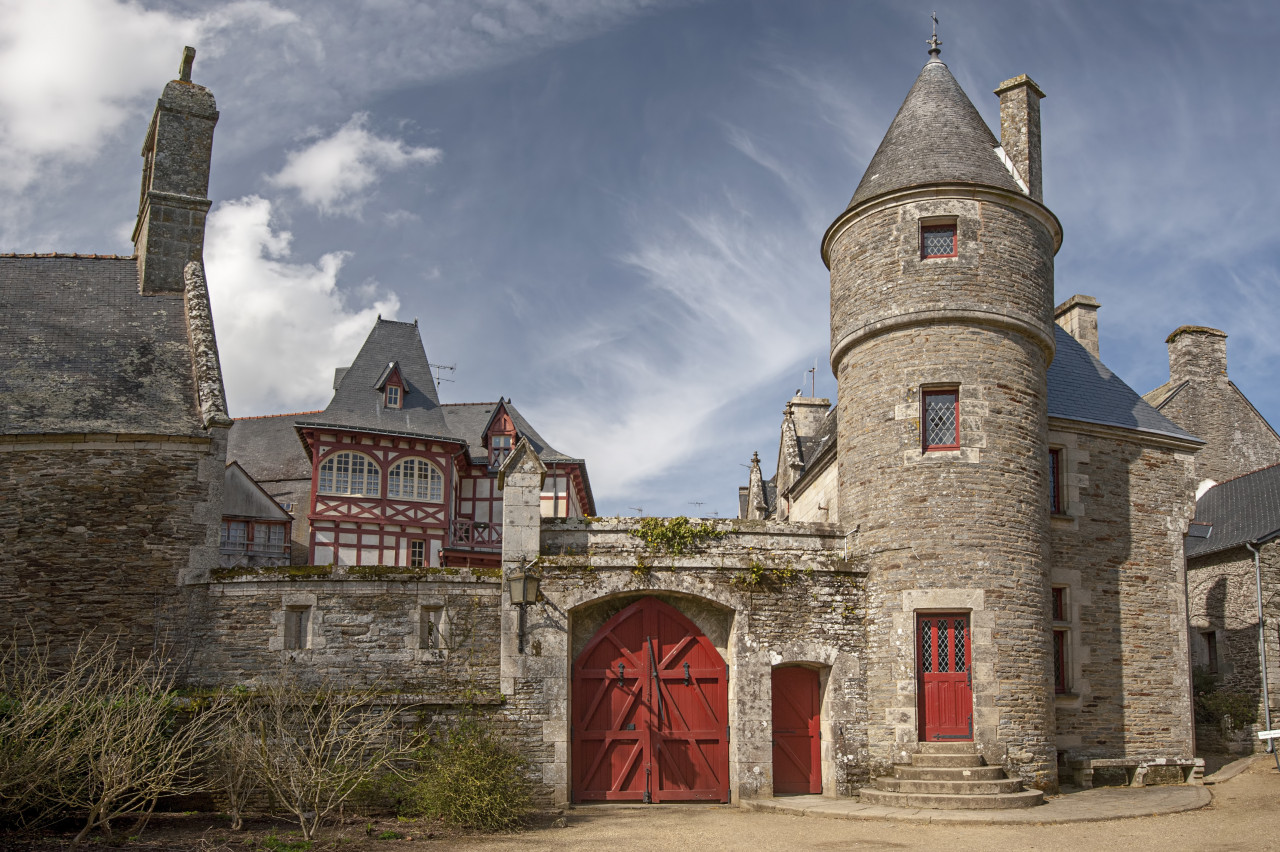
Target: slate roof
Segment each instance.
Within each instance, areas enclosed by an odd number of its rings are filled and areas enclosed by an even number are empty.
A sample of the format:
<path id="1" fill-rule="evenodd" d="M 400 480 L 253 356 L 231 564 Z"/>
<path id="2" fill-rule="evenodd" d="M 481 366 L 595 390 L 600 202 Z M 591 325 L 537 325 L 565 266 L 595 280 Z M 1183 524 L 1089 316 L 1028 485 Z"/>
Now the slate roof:
<path id="1" fill-rule="evenodd" d="M 519 436 L 527 438 L 535 452 L 544 463 L 567 462 L 581 462 L 582 460 L 568 456 L 551 447 L 533 428 L 518 410 L 509 402 L 485 402 L 481 403 L 447 404 L 442 406 L 451 434 L 467 442 L 471 461 L 476 464 L 487 464 L 488 456 L 483 433 L 499 404 L 503 404 L 511 417 Z"/>
<path id="2" fill-rule="evenodd" d="M 999 143 L 945 64 L 935 57 L 925 65 L 906 97 L 864 174 L 849 204 L 850 209 L 879 195 L 923 184 L 956 183 L 984 185 L 1021 193 L 1020 187 L 994 151 Z"/>
<path id="3" fill-rule="evenodd" d="M 1130 429 L 1201 443 L 1200 439 L 1178 426 L 1155 409 L 1063 329 L 1054 325 L 1056 353 L 1048 372 L 1048 415 L 1054 417 Z"/>
<path id="4" fill-rule="evenodd" d="M 319 412 L 305 412 L 265 417 L 238 418 L 230 430 L 227 454 L 228 462 L 236 462 L 257 482 L 310 480 L 312 472 L 310 461 L 298 436 L 294 423 Z"/>
<path id="5" fill-rule="evenodd" d="M 108 255 L 0 255 L 0 398 L 0 434 L 83 433 L 206 435 L 198 411 L 184 301 L 181 294 L 140 295 L 136 258 Z"/>
<path id="6" fill-rule="evenodd" d="M 341 377 L 328 407 L 318 414 L 299 419 L 298 425 L 340 427 L 435 437 L 447 439 L 451 437 L 439 400 L 434 379 L 416 323 L 404 323 L 379 318 L 352 364 Z M 396 362 L 405 386 L 401 409 L 385 408 L 383 394 L 376 386 L 391 362 Z"/>
<path id="7" fill-rule="evenodd" d="M 1186 537 L 1185 542 L 1186 558 L 1192 559 L 1243 545 L 1247 542 L 1267 541 L 1280 535 L 1280 465 L 1274 465 L 1218 484 L 1204 493 L 1197 502 L 1194 523 L 1213 524 L 1208 538 Z"/>

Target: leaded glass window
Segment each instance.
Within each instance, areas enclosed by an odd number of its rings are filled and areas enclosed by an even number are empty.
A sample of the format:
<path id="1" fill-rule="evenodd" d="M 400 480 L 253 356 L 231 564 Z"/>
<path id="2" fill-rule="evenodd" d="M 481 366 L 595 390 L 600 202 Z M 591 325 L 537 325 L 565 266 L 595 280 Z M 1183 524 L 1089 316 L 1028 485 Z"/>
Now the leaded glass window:
<path id="1" fill-rule="evenodd" d="M 954 621 L 955 635 L 955 664 L 954 671 L 963 673 L 966 669 L 966 633 L 967 619 L 958 618 Z"/>
<path id="2" fill-rule="evenodd" d="M 920 621 L 921 662 L 922 672 L 933 672 L 932 658 L 933 647 L 932 649 L 933 640 L 930 620 L 926 619 Z"/>
<path id="3" fill-rule="evenodd" d="M 409 458 L 396 464 L 389 470 L 387 496 L 392 498 L 438 502 L 443 500 L 443 477 L 439 469 L 425 459 Z"/>
<path id="4" fill-rule="evenodd" d="M 922 395 L 922 411 L 921 415 L 924 437 L 924 449 L 957 449 L 959 444 L 958 389 L 952 389 L 924 391 Z"/>
<path id="5" fill-rule="evenodd" d="M 950 671 L 950 666 L 949 633 L 947 621 L 944 619 L 939 619 L 937 641 L 938 645 L 937 654 L 937 670 L 940 672 L 946 672 Z"/>
<path id="6" fill-rule="evenodd" d="M 946 224 L 922 225 L 920 233 L 922 259 L 941 257 L 954 257 L 958 255 L 956 228 L 955 222 Z"/>

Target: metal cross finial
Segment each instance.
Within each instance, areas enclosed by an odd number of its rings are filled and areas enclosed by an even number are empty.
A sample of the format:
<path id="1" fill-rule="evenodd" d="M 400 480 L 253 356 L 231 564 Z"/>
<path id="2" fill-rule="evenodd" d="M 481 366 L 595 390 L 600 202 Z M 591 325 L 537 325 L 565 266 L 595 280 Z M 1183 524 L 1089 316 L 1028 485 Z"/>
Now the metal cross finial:
<path id="1" fill-rule="evenodd" d="M 935 11 L 931 16 L 933 24 L 933 31 L 931 39 L 926 42 L 930 45 L 929 55 L 936 58 L 940 56 L 940 47 L 942 43 L 937 36 L 937 26 L 939 22 Z"/>
<path id="2" fill-rule="evenodd" d="M 190 82 L 191 78 L 192 68 L 196 52 L 195 48 L 188 46 L 184 48 L 179 74 L 179 80 L 185 82 Z"/>

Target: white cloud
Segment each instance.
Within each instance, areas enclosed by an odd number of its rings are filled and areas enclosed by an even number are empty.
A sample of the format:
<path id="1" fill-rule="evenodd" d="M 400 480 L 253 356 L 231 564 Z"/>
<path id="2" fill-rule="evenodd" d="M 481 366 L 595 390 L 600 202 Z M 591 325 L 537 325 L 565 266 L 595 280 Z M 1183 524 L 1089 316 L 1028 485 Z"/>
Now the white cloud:
<path id="1" fill-rule="evenodd" d="M 356 113 L 349 121 L 330 136 L 321 139 L 302 149 L 290 152 L 281 171 L 267 179 L 275 187 L 295 190 L 303 201 L 324 213 L 358 215 L 367 199 L 364 193 L 377 183 L 384 172 L 401 170 L 412 164 L 433 164 L 441 158 L 442 152 L 437 148 L 408 146 L 401 140 L 378 136 L 367 129 L 368 113 Z"/>
<path id="2" fill-rule="evenodd" d="M 202 17 L 189 17 L 120 0 L 0 0 L 0 79 L 7 81 L 0 89 L 0 188 L 18 190 L 32 183 L 52 161 L 86 162 L 127 123 L 131 129 L 148 110 L 164 81 L 176 77 L 184 45 L 199 45 L 203 39 L 225 44 L 235 37 L 221 38 L 230 31 L 262 30 L 298 20 L 296 15 L 262 2 L 237 2 L 222 7 Z M 216 47 L 201 54 L 218 54 Z"/>
<path id="3" fill-rule="evenodd" d="M 398 295 L 369 282 L 349 292 L 339 288 L 338 281 L 347 252 L 329 252 L 313 263 L 290 259 L 291 233 L 273 228 L 271 202 L 256 195 L 217 205 L 208 218 L 205 255 L 225 384 L 233 417 L 321 408 L 329 399 L 334 367 L 350 362 L 379 315 L 393 319 L 400 305 Z"/>

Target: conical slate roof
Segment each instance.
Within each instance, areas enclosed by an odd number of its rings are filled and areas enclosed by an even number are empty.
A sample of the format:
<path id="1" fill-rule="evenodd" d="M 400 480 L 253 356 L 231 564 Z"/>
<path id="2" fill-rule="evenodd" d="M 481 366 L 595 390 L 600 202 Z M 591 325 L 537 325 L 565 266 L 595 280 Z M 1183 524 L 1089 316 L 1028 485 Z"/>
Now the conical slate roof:
<path id="1" fill-rule="evenodd" d="M 905 99 L 869 165 L 849 205 L 849 209 L 882 194 L 924 184 L 963 183 L 991 186 L 1016 192 L 1023 192 L 993 149 L 1000 144 L 941 59 L 934 57 L 925 65 Z"/>

